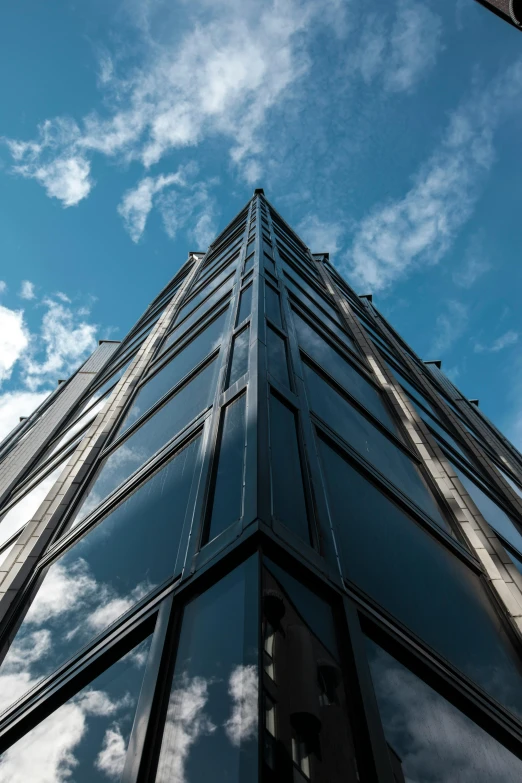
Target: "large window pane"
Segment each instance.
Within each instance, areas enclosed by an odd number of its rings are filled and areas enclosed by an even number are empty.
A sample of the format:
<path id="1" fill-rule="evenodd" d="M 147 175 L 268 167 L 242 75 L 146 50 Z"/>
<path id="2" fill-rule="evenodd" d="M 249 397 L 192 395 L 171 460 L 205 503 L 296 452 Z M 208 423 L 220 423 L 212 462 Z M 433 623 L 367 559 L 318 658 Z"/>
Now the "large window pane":
<path id="1" fill-rule="evenodd" d="M 203 300 L 223 283 L 230 275 L 233 271 L 236 265 L 236 261 L 234 261 L 229 264 L 214 278 L 186 303 L 180 310 L 177 317 L 177 322 L 181 321 L 200 304 Z"/>
<path id="2" fill-rule="evenodd" d="M 121 778 L 129 739 L 135 715 L 151 641 L 149 637 L 51 714 L 0 756 L 0 783 L 61 783 L 67 781 L 78 783 L 117 783 Z M 38 653 L 33 647 L 33 655 Z"/>
<path id="3" fill-rule="evenodd" d="M 196 366 L 208 355 L 218 347 L 220 343 L 228 311 L 225 311 L 208 326 L 193 340 L 177 354 L 139 390 L 119 430 L 120 435 L 124 431 L 172 388 L 176 385 Z"/>
<path id="4" fill-rule="evenodd" d="M 381 718 L 393 766 L 396 770 L 395 779 L 420 783 L 513 783 L 522 779 L 522 761 L 394 658 L 367 638 L 368 657 Z"/>
<path id="5" fill-rule="evenodd" d="M 247 372 L 248 368 L 249 341 L 250 333 L 249 326 L 237 334 L 233 339 L 232 352 L 230 363 L 230 368 L 227 388 L 232 385 Z"/>
<path id="6" fill-rule="evenodd" d="M 203 316 L 210 311 L 213 306 L 227 295 L 232 290 L 234 282 L 234 277 L 232 277 L 224 283 L 199 306 L 190 313 L 183 321 L 183 330 L 188 331 L 194 324 L 198 323 Z M 180 323 L 179 315 L 176 319 L 176 325 L 177 327 Z"/>
<path id="7" fill-rule="evenodd" d="M 267 363 L 269 373 L 280 383 L 290 389 L 290 384 L 286 351 L 285 340 L 276 332 L 267 325 L 266 333 L 267 341 Z"/>
<path id="8" fill-rule="evenodd" d="M 276 396 L 270 395 L 270 438 L 271 460 L 272 490 L 272 508 L 275 518 L 287 526 L 295 533 L 309 543 L 310 539 L 303 481 L 301 461 L 298 444 L 296 414 Z"/>
<path id="9" fill-rule="evenodd" d="M 339 549 L 345 575 L 438 652 L 508 708 L 522 715 L 522 679 L 517 658 L 498 617 L 483 590 L 479 577 L 443 545 L 438 542 L 381 493 L 325 442 L 319 439 L 319 446 L 327 489 L 330 512 L 337 532 Z"/>
<path id="10" fill-rule="evenodd" d="M 251 312 L 252 292 L 252 284 L 250 284 L 241 292 L 237 318 L 236 326 L 240 324 L 249 316 Z"/>
<path id="11" fill-rule="evenodd" d="M 190 327 L 189 322 L 193 320 L 190 317 L 189 319 L 169 333 L 165 341 L 162 345 L 158 354 L 159 355 L 166 352 L 166 351 L 183 337 L 187 337 L 190 332 Z M 199 311 L 198 309 L 197 317 L 195 320 L 199 320 Z M 221 313 L 217 320 L 224 314 Z"/>
<path id="12" fill-rule="evenodd" d="M 395 434 L 396 428 L 379 392 L 351 365 L 314 329 L 295 312 L 294 319 L 300 346 L 344 388 Z"/>
<path id="13" fill-rule="evenodd" d="M 338 434 L 422 509 L 443 528 L 450 530 L 449 526 L 442 516 L 434 499 L 414 463 L 403 451 L 382 433 L 364 416 L 351 405 L 305 363 L 304 368 L 305 380 L 311 408 Z"/>
<path id="14" fill-rule="evenodd" d="M 283 262 L 283 267 L 285 271 L 285 281 L 287 286 L 295 295 L 299 299 L 303 298 L 303 294 L 300 285 L 308 295 L 305 300 L 305 304 L 309 307 L 309 301 L 315 302 L 329 315 L 331 319 L 341 324 L 340 316 L 330 303 L 316 290 L 306 283 L 302 277 L 297 275 L 292 269 L 290 270 L 293 276 L 298 277 L 298 286 L 294 279 L 290 276 L 286 270 L 288 269 L 287 265 Z M 321 316 L 324 318 L 324 314 Z"/>
<path id="15" fill-rule="evenodd" d="M 85 498 L 74 520 L 75 526 L 96 508 L 105 497 L 124 481 L 208 405 L 213 396 L 214 363 L 211 363 L 175 395 L 116 449 L 107 458 Z"/>
<path id="16" fill-rule="evenodd" d="M 282 569 L 267 561 L 263 576 L 263 652 L 265 716 L 264 756 L 266 780 L 270 782 L 289 780 L 304 781 L 303 777 L 330 783 L 356 783 L 359 779 L 356 768 L 354 750 L 336 638 L 334 616 L 330 605 Z M 295 771 L 291 777 L 292 765 Z"/>
<path id="17" fill-rule="evenodd" d="M 496 503 L 484 492 L 461 470 L 453 462 L 452 465 L 459 479 L 477 507 L 482 515 L 491 526 L 495 530 L 501 535 L 522 554 L 522 536 L 510 518 L 497 503 Z"/>
<path id="18" fill-rule="evenodd" d="M 459 454 L 466 459 L 466 456 L 460 447 L 450 434 L 432 417 L 426 412 L 415 402 L 411 399 L 411 403 L 421 418 L 440 436 L 442 440 L 454 449 Z"/>
<path id="19" fill-rule="evenodd" d="M 29 520 L 31 520 L 48 493 L 52 488 L 65 464 L 61 462 L 50 474 L 34 487 L 13 506 L 0 519 L 0 546 L 4 543 L 17 532 L 21 530 Z"/>
<path id="20" fill-rule="evenodd" d="M 426 408 L 434 418 L 439 418 L 433 407 L 431 405 L 421 392 L 416 389 L 400 372 L 387 363 L 387 367 L 395 378 L 408 392 L 410 396 Z"/>
<path id="21" fill-rule="evenodd" d="M 199 441 L 195 440 L 189 445 L 50 566 L 0 668 L 0 709 L 4 709 L 53 671 L 154 588 L 173 575 L 183 530 L 185 515 Z"/>
<path id="22" fill-rule="evenodd" d="M 279 293 L 270 285 L 265 283 L 265 307 L 267 316 L 274 324 L 280 328 L 282 328 L 280 299 Z"/>
<path id="23" fill-rule="evenodd" d="M 218 467 L 215 482 L 208 540 L 212 540 L 231 524 L 242 517 L 243 485 L 245 446 L 246 396 L 244 393 L 241 397 L 229 404 L 225 410 L 218 461 Z"/>
<path id="24" fill-rule="evenodd" d="M 224 577 L 211 588 L 188 604 L 184 610 L 174 673 L 155 783 L 200 783 L 217 779 L 231 783 L 257 780 L 258 680 L 257 630 L 258 624 L 258 558 L 252 558 Z"/>

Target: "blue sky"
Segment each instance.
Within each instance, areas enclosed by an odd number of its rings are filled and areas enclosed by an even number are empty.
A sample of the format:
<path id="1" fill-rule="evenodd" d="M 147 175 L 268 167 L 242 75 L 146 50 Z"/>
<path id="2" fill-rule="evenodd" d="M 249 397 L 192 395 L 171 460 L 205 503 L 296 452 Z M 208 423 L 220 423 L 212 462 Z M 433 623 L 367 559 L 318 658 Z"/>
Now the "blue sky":
<path id="1" fill-rule="evenodd" d="M 0 438 L 94 348 L 99 338 L 120 339 L 192 250 L 202 250 L 259 187 L 316 252 L 325 250 L 359 293 L 373 292 L 376 305 L 423 358 L 442 359 L 445 372 L 521 447 L 522 443 L 522 343 L 520 237 L 522 106 L 522 36 L 472 0 L 284 0 L 259 4 L 246 0 L 217 0 L 63 3 L 22 0 L 5 8 L 0 33 L 0 203 Z"/>

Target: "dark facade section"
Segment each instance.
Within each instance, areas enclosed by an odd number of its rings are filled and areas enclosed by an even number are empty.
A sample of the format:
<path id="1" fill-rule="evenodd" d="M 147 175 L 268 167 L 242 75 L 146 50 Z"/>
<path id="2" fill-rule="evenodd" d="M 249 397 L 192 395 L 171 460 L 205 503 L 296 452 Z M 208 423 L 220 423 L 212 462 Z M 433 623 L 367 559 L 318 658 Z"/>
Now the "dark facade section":
<path id="1" fill-rule="evenodd" d="M 192 253 L 121 343 L 106 343 L 0 446 L 0 783 L 120 781 L 124 783 L 200 783 L 215 779 L 229 783 L 395 783 L 516 782 L 522 778 L 522 455 L 445 376 L 438 363 L 423 363 L 377 310 L 369 296 L 357 297 L 323 251 L 313 255 L 258 189 L 251 200 L 204 253 Z"/>

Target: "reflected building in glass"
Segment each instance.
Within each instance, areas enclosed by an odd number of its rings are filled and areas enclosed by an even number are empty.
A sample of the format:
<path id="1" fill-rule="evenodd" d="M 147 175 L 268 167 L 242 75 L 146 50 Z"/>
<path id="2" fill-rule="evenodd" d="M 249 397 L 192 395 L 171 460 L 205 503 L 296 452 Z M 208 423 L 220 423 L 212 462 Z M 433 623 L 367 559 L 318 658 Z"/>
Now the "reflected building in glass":
<path id="1" fill-rule="evenodd" d="M 514 783 L 522 779 L 522 455 L 444 375 L 438 362 L 422 362 L 366 296 L 357 296 L 336 271 L 327 253 L 311 253 L 259 190 L 204 254 L 193 252 L 122 342 L 103 341 L 86 363 L 0 444 L 0 783 L 118 782 L 125 783 L 280 783 Z"/>

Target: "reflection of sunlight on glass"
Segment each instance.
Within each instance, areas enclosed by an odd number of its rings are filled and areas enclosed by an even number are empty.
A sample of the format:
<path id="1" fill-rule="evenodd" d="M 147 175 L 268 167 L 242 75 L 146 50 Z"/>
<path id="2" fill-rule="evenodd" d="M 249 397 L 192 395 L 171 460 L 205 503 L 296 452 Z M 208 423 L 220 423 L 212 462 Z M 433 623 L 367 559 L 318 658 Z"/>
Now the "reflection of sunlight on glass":
<path id="1" fill-rule="evenodd" d="M 34 515 L 52 487 L 57 479 L 63 467 L 63 462 L 57 468 L 38 484 L 34 488 L 9 510 L 0 522 L 0 544 L 8 540 L 11 536 L 22 528 Z"/>
<path id="2" fill-rule="evenodd" d="M 185 672 L 179 679 L 180 687 L 174 689 L 171 693 L 166 721 L 159 765 L 156 779 L 156 783 L 188 783 L 185 774 L 185 765 L 188 759 L 191 747 L 201 735 L 213 733 L 217 728 L 203 711 L 208 699 L 208 682 L 205 678 L 196 676 L 190 679 Z"/>
<path id="3" fill-rule="evenodd" d="M 225 729 L 228 737 L 233 745 L 239 746 L 242 742 L 257 736 L 258 703 L 258 680 L 257 667 L 253 665 L 237 665 L 233 670 L 230 676 L 228 689 L 233 703 L 232 708 L 232 714 L 225 724 Z"/>

